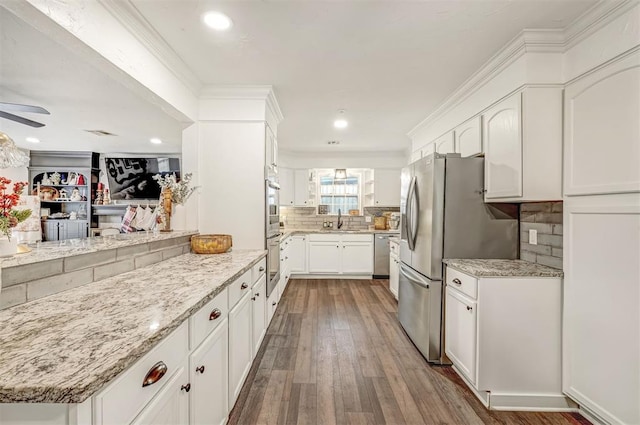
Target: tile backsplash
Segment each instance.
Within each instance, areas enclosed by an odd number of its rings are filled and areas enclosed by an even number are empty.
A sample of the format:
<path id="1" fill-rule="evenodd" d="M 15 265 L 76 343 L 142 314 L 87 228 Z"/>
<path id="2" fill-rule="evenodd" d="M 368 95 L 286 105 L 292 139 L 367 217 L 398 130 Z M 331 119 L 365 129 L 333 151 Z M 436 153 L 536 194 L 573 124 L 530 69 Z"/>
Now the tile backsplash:
<path id="1" fill-rule="evenodd" d="M 333 215 L 317 215 L 315 207 L 281 207 L 280 214 L 280 218 L 286 228 L 293 229 L 311 229 L 316 228 L 321 229 L 324 221 L 332 221 L 335 229 L 337 226 L 337 216 Z M 385 212 L 399 212 L 399 207 L 364 207 L 364 216 L 355 216 L 343 215 L 344 225 L 344 229 L 357 230 L 367 230 L 371 224 L 373 226 L 373 221 L 369 223 L 365 221 L 365 216 L 370 216 Z"/>
<path id="2" fill-rule="evenodd" d="M 520 209 L 520 228 L 521 232 L 520 251 L 520 258 L 524 260 L 560 269 L 563 268 L 563 202 L 537 202 L 535 203 L 522 203 Z M 537 230 L 537 245 L 533 245 L 529 244 L 529 229 Z"/>

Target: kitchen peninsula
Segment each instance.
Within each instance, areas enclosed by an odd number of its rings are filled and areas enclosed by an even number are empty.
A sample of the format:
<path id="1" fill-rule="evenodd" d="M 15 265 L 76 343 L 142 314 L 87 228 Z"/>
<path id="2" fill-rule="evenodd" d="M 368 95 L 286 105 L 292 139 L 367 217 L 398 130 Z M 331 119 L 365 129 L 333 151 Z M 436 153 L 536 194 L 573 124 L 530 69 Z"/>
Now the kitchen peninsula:
<path id="1" fill-rule="evenodd" d="M 42 273 L 58 262 L 63 269 L 90 270 L 96 281 L 0 311 L 3 330 L 0 336 L 0 422 L 61 424 L 76 423 L 128 423 L 139 417 L 182 413 L 184 407 L 197 402 L 198 395 L 208 392 L 205 386 L 227 376 L 227 334 L 232 343 L 244 342 L 248 350 L 249 366 L 253 358 L 251 336 L 265 330 L 253 328 L 251 297 L 264 278 L 266 252 L 262 250 L 237 250 L 225 254 L 203 255 L 184 253 L 185 244 L 195 232 L 172 232 L 167 234 L 108 237 L 52 244 L 42 244 L 31 253 L 1 261 L 2 279 L 18 276 L 10 271 L 31 268 L 32 273 Z M 199 378 L 206 382 L 195 381 L 186 362 L 198 360 L 199 350 L 214 349 L 223 357 L 200 356 L 215 362 L 205 374 L 202 366 Z M 116 271 L 122 261 L 133 261 L 135 269 L 100 279 L 96 274 L 106 258 L 116 259 L 115 264 L 106 265 Z M 206 416 L 216 413 L 226 418 L 228 406 L 236 401 L 230 394 L 227 401 L 226 388 L 217 403 L 221 409 L 207 409 Z M 242 315 L 232 316 L 234 303 L 241 307 L 248 305 L 248 319 Z M 229 367 L 234 368 L 234 358 L 247 357 L 247 353 L 234 354 L 230 347 Z M 230 371 L 231 379 L 241 380 L 234 386 L 241 386 L 246 374 L 235 375 Z M 149 254 L 161 261 L 150 264 Z M 180 408 L 168 413 L 177 404 Z"/>

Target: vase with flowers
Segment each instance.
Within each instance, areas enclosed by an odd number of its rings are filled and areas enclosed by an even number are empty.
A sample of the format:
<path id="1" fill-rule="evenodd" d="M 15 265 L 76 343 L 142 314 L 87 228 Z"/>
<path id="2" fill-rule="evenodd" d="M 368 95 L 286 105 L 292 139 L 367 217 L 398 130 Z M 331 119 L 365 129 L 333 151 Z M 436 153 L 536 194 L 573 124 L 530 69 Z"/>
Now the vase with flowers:
<path id="1" fill-rule="evenodd" d="M 12 238 L 12 229 L 31 216 L 31 210 L 26 209 L 22 210 L 14 209 L 18 204 L 19 200 L 24 188 L 28 184 L 25 182 L 16 182 L 13 185 L 11 194 L 7 191 L 11 184 L 11 180 L 4 177 L 0 177 L 0 231 L 4 237 L 0 237 L 0 256 L 9 256 L 17 253 L 16 240 Z"/>
<path id="2" fill-rule="evenodd" d="M 159 222 L 164 224 L 162 231 L 166 232 L 171 231 L 171 224 L 172 204 L 183 205 L 197 188 L 190 186 L 192 177 L 192 173 L 186 173 L 179 181 L 174 173 L 165 175 L 157 174 L 152 177 L 157 181 L 162 190 L 159 201 L 159 211 L 158 218 Z"/>

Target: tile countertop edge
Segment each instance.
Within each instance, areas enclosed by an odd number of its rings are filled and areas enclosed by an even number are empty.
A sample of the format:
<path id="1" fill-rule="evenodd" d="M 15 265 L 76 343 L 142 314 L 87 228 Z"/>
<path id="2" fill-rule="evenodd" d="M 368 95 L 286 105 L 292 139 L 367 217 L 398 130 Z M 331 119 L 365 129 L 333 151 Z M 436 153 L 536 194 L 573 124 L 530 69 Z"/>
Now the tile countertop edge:
<path id="1" fill-rule="evenodd" d="M 266 257 L 267 251 L 263 251 L 238 271 L 170 322 L 158 329 L 154 334 L 138 343 L 127 355 L 120 358 L 109 368 L 102 373 L 96 375 L 92 375 L 93 379 L 85 385 L 80 387 L 0 387 L 0 404 L 7 403 L 53 403 L 72 404 L 84 402 L 107 385 L 120 374 L 149 352 L 167 336 L 212 299 L 225 289 L 236 279 L 249 270 L 262 259 Z M 155 267 L 152 265 L 135 271 L 139 272 Z M 176 260 L 183 256 L 178 256 L 171 260 Z"/>
<path id="2" fill-rule="evenodd" d="M 563 278 L 564 274 L 562 270 L 518 259 L 514 260 L 498 259 L 443 259 L 443 263 L 452 268 L 463 273 L 471 275 L 477 278 L 524 277 Z"/>

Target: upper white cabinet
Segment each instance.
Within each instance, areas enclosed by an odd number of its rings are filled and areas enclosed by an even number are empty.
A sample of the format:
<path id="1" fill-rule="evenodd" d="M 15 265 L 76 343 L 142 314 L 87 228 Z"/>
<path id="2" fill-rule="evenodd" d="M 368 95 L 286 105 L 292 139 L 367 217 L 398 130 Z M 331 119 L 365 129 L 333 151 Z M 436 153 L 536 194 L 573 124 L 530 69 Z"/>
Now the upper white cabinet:
<path id="1" fill-rule="evenodd" d="M 421 149 L 419 149 L 417 150 L 412 152 L 412 153 L 409 160 L 409 164 L 410 164 L 422 158 L 422 153 Z"/>
<path id="2" fill-rule="evenodd" d="M 294 172 L 294 206 L 315 206 L 315 181 L 313 171 L 306 169 L 296 169 Z"/>
<path id="3" fill-rule="evenodd" d="M 455 138 L 455 152 L 460 153 L 462 157 L 467 157 L 477 155 L 483 153 L 482 132 L 482 119 L 480 115 L 467 121 L 459 126 L 454 130 Z"/>
<path id="4" fill-rule="evenodd" d="M 486 144 L 487 152 L 485 163 L 485 187 L 487 199 L 522 197 L 522 135 L 521 128 L 522 106 L 522 95 L 519 93 L 506 99 L 484 112 L 484 139 Z"/>
<path id="5" fill-rule="evenodd" d="M 281 186 L 279 200 L 281 206 L 295 206 L 295 189 L 294 170 L 289 168 L 284 168 L 280 167 L 278 173 L 280 188 Z"/>
<path id="6" fill-rule="evenodd" d="M 454 132 L 450 131 L 433 142 L 435 146 L 435 152 L 445 154 L 448 153 L 455 153 Z"/>
<path id="7" fill-rule="evenodd" d="M 277 165 L 278 151 L 278 147 L 277 140 L 271 128 L 266 124 L 265 147 L 265 163 L 266 177 L 273 173 L 277 173 L 278 169 Z"/>
<path id="8" fill-rule="evenodd" d="M 503 100 L 485 111 L 483 115 L 483 140 L 485 151 L 485 200 L 489 202 L 517 202 L 561 200 L 562 194 L 562 89 L 558 87 L 531 88 L 530 87 Z"/>
<path id="9" fill-rule="evenodd" d="M 374 206 L 398 206 L 400 203 L 400 170 L 380 169 L 375 169 L 374 174 Z"/>
<path id="10" fill-rule="evenodd" d="M 606 66 L 568 85 L 565 92 L 565 194 L 569 196 L 632 192 L 640 192 L 640 53 L 636 52 Z"/>

